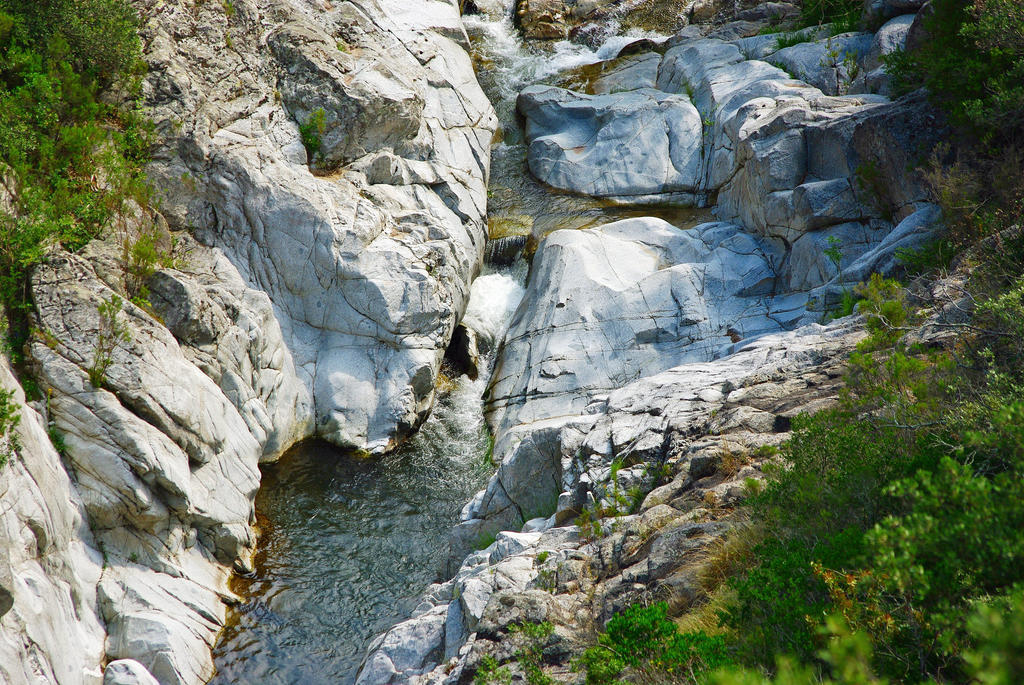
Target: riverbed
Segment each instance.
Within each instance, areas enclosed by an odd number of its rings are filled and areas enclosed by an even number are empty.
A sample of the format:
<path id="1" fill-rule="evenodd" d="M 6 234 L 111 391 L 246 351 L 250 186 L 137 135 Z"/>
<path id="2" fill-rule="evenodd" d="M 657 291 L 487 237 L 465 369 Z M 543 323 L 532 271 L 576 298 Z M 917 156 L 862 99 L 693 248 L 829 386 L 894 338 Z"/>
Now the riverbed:
<path id="1" fill-rule="evenodd" d="M 438 576 L 449 529 L 458 522 L 460 510 L 493 472 L 481 398 L 488 380 L 484 372 L 475 382 L 464 376 L 444 380 L 434 412 L 417 435 L 396 452 L 378 459 L 364 459 L 320 442 L 308 442 L 294 448 L 276 464 L 265 467 L 256 506 L 260 536 L 254 574 L 235 580 L 234 589 L 244 601 L 230 612 L 229 624 L 215 650 L 216 685 L 239 684 L 352 683 L 372 638 L 412 613 L 417 599 Z M 683 228 L 705 221 L 708 211 L 674 207 L 628 207 L 554 190 L 529 176 L 523 132 L 515 112 L 515 96 L 528 84 L 553 82 L 563 73 L 613 57 L 621 47 L 644 35 L 615 36 L 596 50 L 566 41 L 543 45 L 524 45 L 512 24 L 512 3 L 498 16 L 473 15 L 465 18 L 480 82 L 493 103 L 502 128 L 493 148 L 488 207 L 491 237 L 532 236 L 535 242 L 554 229 L 589 227 L 632 216 L 659 216 Z M 522 293 L 527 267 L 521 262 L 502 273 L 486 273 L 475 283 L 470 308 L 487 317 L 493 334 L 499 341 Z"/>

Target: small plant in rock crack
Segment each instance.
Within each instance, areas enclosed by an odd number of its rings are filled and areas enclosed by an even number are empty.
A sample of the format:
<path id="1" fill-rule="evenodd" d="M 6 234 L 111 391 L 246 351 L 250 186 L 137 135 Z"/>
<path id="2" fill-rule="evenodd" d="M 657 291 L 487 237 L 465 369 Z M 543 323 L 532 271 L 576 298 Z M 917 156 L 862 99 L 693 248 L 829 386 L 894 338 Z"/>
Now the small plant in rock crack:
<path id="1" fill-rule="evenodd" d="M 836 309 L 826 313 L 825 321 L 841 318 L 853 314 L 860 299 L 856 291 L 844 286 L 842 290 L 842 298 Z M 837 272 L 836 281 L 842 281 L 842 263 L 843 255 L 840 239 L 835 236 L 828 236 L 827 241 L 828 247 L 823 250 L 823 254 L 834 266 Z"/>
<path id="2" fill-rule="evenodd" d="M 509 633 L 521 646 L 516 652 L 514 657 L 527 685 L 553 685 L 553 679 L 542 671 L 543 651 L 554 631 L 554 625 L 545 621 L 538 623 L 530 623 L 512 624 L 508 626 Z M 474 685 L 509 685 L 514 677 L 508 664 L 503 666 L 492 656 L 483 656 L 474 678 Z"/>
<path id="3" fill-rule="evenodd" d="M 302 142 L 307 152 L 309 162 L 312 163 L 315 158 L 320 151 L 322 146 L 322 137 L 326 130 L 325 111 L 323 108 L 316 108 L 311 113 L 305 124 L 300 124 L 299 129 Z"/>
<path id="4" fill-rule="evenodd" d="M 600 517 L 594 509 L 586 508 L 578 516 L 575 523 L 579 530 L 580 539 L 585 542 L 591 542 L 604 536 L 605 532 L 601 526 Z"/>
<path id="5" fill-rule="evenodd" d="M 545 621 L 538 623 L 532 623 L 512 624 L 509 629 L 512 634 L 520 636 L 524 643 L 523 647 L 517 651 L 516 657 L 522 670 L 528 685 L 553 685 L 553 679 L 542 671 L 543 650 L 554 631 L 554 626 L 550 623 Z"/>
<path id="6" fill-rule="evenodd" d="M 4 466 L 11 457 L 15 455 L 20 448 L 20 442 L 16 430 L 21 418 L 20 413 L 20 406 L 16 400 L 14 391 L 0 389 L 0 469 Z"/>
<path id="7" fill-rule="evenodd" d="M 848 51 L 841 53 L 838 47 L 833 44 L 833 40 L 830 36 L 827 41 L 825 54 L 819 64 L 827 69 L 831 69 L 835 79 L 836 95 L 845 95 L 849 90 L 853 81 L 861 71 L 856 54 Z"/>
<path id="8" fill-rule="evenodd" d="M 120 342 L 128 342 L 131 338 L 128 327 L 123 322 L 119 321 L 118 316 L 123 307 L 123 299 L 114 293 L 108 300 L 101 302 L 98 306 L 98 310 L 100 321 L 93 357 L 93 361 L 88 370 L 89 382 L 96 388 L 101 387 L 105 381 L 107 371 L 113 360 L 113 352 Z"/>
<path id="9" fill-rule="evenodd" d="M 125 238 L 122 242 L 121 262 L 124 286 L 130 300 L 137 305 L 149 309 L 149 294 L 148 281 L 160 267 L 175 267 L 180 266 L 174 259 L 171 253 L 162 249 L 159 244 L 159 237 L 155 230 L 142 232 L 133 238 Z"/>
<path id="10" fill-rule="evenodd" d="M 556 593 L 558 582 L 558 569 L 544 568 L 538 568 L 536 583 L 537 587 L 553 594 Z"/>
<path id="11" fill-rule="evenodd" d="M 483 657 L 474 677 L 474 685 L 510 685 L 512 681 L 512 675 L 508 666 L 501 666 L 493 656 L 488 655 Z"/>

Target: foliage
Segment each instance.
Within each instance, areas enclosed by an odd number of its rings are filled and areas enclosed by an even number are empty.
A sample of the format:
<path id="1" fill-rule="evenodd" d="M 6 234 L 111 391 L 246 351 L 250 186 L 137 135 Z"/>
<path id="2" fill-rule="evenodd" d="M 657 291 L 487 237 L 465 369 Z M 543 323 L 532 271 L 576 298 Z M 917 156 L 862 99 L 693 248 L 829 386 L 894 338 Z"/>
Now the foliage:
<path id="1" fill-rule="evenodd" d="M 141 115 L 138 104 L 112 104 L 116 98 L 100 97 L 103 88 L 114 84 L 131 87 L 139 54 L 135 13 L 124 0 L 50 0 L 28 3 L 0 0 L 0 152 L 0 173 L 10 201 L 10 211 L 0 211 L 0 298 L 10 321 L 15 351 L 26 335 L 27 277 L 30 269 L 56 244 L 74 251 L 105 232 L 112 221 L 123 218 L 148 200 L 150 191 L 141 172 L 150 146 L 151 128 Z"/>
<path id="2" fill-rule="evenodd" d="M 974 646 L 964 656 L 968 673 L 981 685 L 1013 685 L 1024 681 L 1024 590 L 1018 587 L 1009 594 L 991 601 L 980 603 L 967 622 L 967 628 Z"/>
<path id="3" fill-rule="evenodd" d="M 887 59 L 897 90 L 904 92 L 926 86 L 938 104 L 945 109 L 953 123 L 990 143 L 1020 136 L 1024 131 L 1024 6 L 1017 0 L 934 0 L 925 23 L 930 38 L 911 52 L 894 54 Z"/>
<path id="4" fill-rule="evenodd" d="M 574 664 L 574 670 L 586 672 L 586 685 L 600 685 L 623 682 L 618 678 L 627 669 L 633 682 L 639 681 L 657 683 L 680 682 L 685 679 L 692 681 L 696 673 L 714 669 L 731 663 L 724 639 L 720 636 L 710 636 L 703 632 L 680 633 L 676 625 L 667 615 L 667 606 L 663 601 L 649 606 L 633 605 L 610 619 L 603 634 L 599 637 L 598 644 L 586 650 Z"/>
<path id="5" fill-rule="evenodd" d="M 506 666 L 499 666 L 498 661 L 492 656 L 488 655 L 483 657 L 474 677 L 474 685 L 486 685 L 490 684 L 501 685 L 509 685 L 512 681 L 512 677 L 510 669 Z"/>
<path id="6" fill-rule="evenodd" d="M 934 472 L 922 471 L 889 487 L 890 493 L 906 501 L 906 515 L 885 517 L 868 535 L 870 570 L 851 580 L 844 577 L 833 591 L 850 624 L 865 631 L 883 651 L 886 670 L 899 679 L 925 679 L 933 674 L 952 672 L 969 642 L 963 615 L 973 597 L 990 596 L 1024 579 L 1024 485 L 1021 470 L 1013 469 L 989 478 L 976 476 L 971 468 L 946 457 Z M 1024 427 L 1017 426 L 1016 449 L 1024 451 Z M 1024 406 L 1020 406 L 1015 418 L 1024 415 Z"/>
<path id="7" fill-rule="evenodd" d="M 483 550 L 491 546 L 496 540 L 496 534 L 492 532 L 488 533 L 481 533 L 473 547 L 477 550 Z"/>
<path id="8" fill-rule="evenodd" d="M 0 0 L 0 11 L 10 16 L 16 26 L 17 33 L 26 38 L 25 45 L 39 44 L 59 51 L 76 73 L 82 74 L 87 80 L 98 80 L 100 87 L 107 86 L 120 76 L 140 70 L 140 43 L 137 33 L 139 17 L 129 4 L 121 0 L 39 0 L 27 3 L 20 0 Z"/>
<path id="9" fill-rule="evenodd" d="M 96 388 L 102 387 L 105 380 L 106 372 L 113 361 L 113 352 L 119 344 L 130 340 L 130 332 L 126 324 L 118 320 L 118 316 L 123 306 L 123 301 L 118 295 L 114 294 L 107 300 L 102 302 L 98 305 L 99 323 L 96 342 L 93 352 L 93 360 L 88 370 L 89 382 Z"/>
<path id="10" fill-rule="evenodd" d="M 311 163 L 314 160 L 322 147 L 322 142 L 321 138 L 326 129 L 325 118 L 325 111 L 321 108 L 312 111 L 309 117 L 305 123 L 299 125 L 300 134 L 302 142 L 307 152 L 308 158 Z"/>
<path id="11" fill-rule="evenodd" d="M 948 236 L 931 241 L 916 249 L 908 248 L 898 248 L 895 253 L 895 257 L 911 276 L 924 275 L 947 269 L 950 265 L 955 254 L 955 248 Z"/>
<path id="12" fill-rule="evenodd" d="M 551 685 L 555 682 L 543 672 L 543 651 L 554 631 L 553 624 L 546 622 L 513 624 L 509 625 L 509 632 L 520 645 L 514 657 L 528 685 Z M 474 678 L 475 685 L 487 685 L 491 684 L 506 685 L 512 681 L 512 670 L 507 665 L 501 666 L 493 656 L 484 656 Z"/>
<path id="13" fill-rule="evenodd" d="M 553 625 L 547 621 L 539 623 L 530 623 L 514 624 L 509 628 L 513 634 L 517 634 L 523 638 L 524 645 L 516 652 L 516 657 L 523 672 L 528 685 L 553 685 L 554 681 L 542 671 L 543 650 L 547 641 L 553 633 Z"/>
<path id="14" fill-rule="evenodd" d="M 20 413 L 20 404 L 15 398 L 15 391 L 0 389 L 0 447 L 0 469 L 4 466 L 7 462 L 20 448 L 20 442 L 16 430 L 21 418 Z"/>
<path id="15" fill-rule="evenodd" d="M 122 243 L 122 264 L 124 287 L 129 299 L 136 303 L 148 301 L 149 296 L 148 281 L 160 266 L 172 266 L 174 262 L 169 253 L 160 247 L 158 233 L 154 230 L 141 232 L 133 238 L 126 238 Z"/>
<path id="16" fill-rule="evenodd" d="M 814 38 L 814 31 L 809 29 L 791 32 L 779 33 L 775 45 L 775 50 L 781 50 L 796 45 L 810 41 Z"/>
<path id="17" fill-rule="evenodd" d="M 794 417 L 792 438 L 783 447 L 782 455 L 789 467 L 778 472 L 770 472 L 771 478 L 763 493 L 752 502 L 753 514 L 773 532 L 785 531 L 787 536 L 812 540 L 823 535 L 836 535 L 852 526 L 866 528 L 890 510 L 881 495 L 884 487 L 895 478 L 912 473 L 914 462 L 893 457 L 906 449 L 904 438 L 896 428 L 886 425 L 877 425 L 867 419 L 857 420 L 847 409 L 837 408 L 809 416 Z"/>
<path id="18" fill-rule="evenodd" d="M 818 632 L 826 646 L 816 654 L 820 662 L 829 666 L 832 673 L 831 677 L 823 677 L 813 669 L 790 658 L 780 657 L 776 663 L 776 673 L 773 678 L 755 670 L 733 667 L 720 669 L 710 674 L 704 681 L 708 685 L 886 685 L 889 681 L 875 677 L 872 667 L 872 644 L 863 634 L 852 632 L 838 617 L 829 617 Z"/>
<path id="19" fill-rule="evenodd" d="M 865 316 L 865 324 L 870 336 L 857 347 L 860 352 L 868 352 L 891 347 L 904 333 L 903 327 L 908 323 L 910 316 L 901 284 L 897 280 L 884 278 L 874 272 L 867 283 L 863 283 L 854 288 L 854 294 L 860 299 L 856 310 Z"/>
<path id="20" fill-rule="evenodd" d="M 863 5 L 862 0 L 804 0 L 801 7 L 800 22 L 802 26 L 813 26 L 832 23 L 832 35 L 855 30 L 859 27 Z"/>

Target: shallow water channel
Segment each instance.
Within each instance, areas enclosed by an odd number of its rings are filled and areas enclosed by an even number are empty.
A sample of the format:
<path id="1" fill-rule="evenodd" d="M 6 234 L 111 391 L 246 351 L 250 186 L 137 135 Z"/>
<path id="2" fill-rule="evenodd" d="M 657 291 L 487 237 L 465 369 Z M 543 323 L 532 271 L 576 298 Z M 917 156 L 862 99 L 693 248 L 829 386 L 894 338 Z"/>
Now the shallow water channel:
<path id="1" fill-rule="evenodd" d="M 212 683 L 351 683 L 371 638 L 410 614 L 421 591 L 436 578 L 441 547 L 462 506 L 489 476 L 492 468 L 484 463 L 488 443 L 479 408 L 480 383 L 467 383 L 445 398 L 421 432 L 401 450 L 379 459 L 359 459 L 319 441 L 298 445 L 277 463 L 264 469 L 263 482 L 255 504 L 261 533 L 254 578 L 236 580 L 234 588 L 246 601 L 232 613 L 231 622 L 215 652 L 218 674 Z"/>
<path id="2" fill-rule="evenodd" d="M 280 462 L 266 467 L 256 505 L 260 534 L 254 577 L 236 579 L 234 588 L 244 602 L 230 612 L 229 625 L 215 651 L 216 685 L 351 683 L 372 638 L 409 615 L 427 585 L 436 580 L 448 531 L 458 520 L 459 511 L 494 471 L 486 461 L 488 438 L 483 419 L 481 397 L 487 378 L 473 382 L 462 376 L 438 402 L 430 419 L 412 440 L 395 453 L 374 460 L 358 459 L 322 442 L 307 442 L 293 449 Z M 683 228 L 707 219 L 707 212 L 675 208 L 614 207 L 602 201 L 558 192 L 534 180 L 528 173 L 523 135 L 515 113 L 515 96 L 527 84 L 553 81 L 560 73 L 607 59 L 636 37 L 614 37 L 597 50 L 566 42 L 525 48 L 513 29 L 511 1 L 502 17 L 466 17 L 481 84 L 496 108 L 504 131 L 493 151 L 489 207 L 491 237 L 533 234 L 537 239 L 557 228 L 584 228 L 631 216 L 655 214 Z M 518 303 L 525 269 L 521 263 L 512 276 L 491 273 L 475 292 L 471 305 L 497 334 Z"/>

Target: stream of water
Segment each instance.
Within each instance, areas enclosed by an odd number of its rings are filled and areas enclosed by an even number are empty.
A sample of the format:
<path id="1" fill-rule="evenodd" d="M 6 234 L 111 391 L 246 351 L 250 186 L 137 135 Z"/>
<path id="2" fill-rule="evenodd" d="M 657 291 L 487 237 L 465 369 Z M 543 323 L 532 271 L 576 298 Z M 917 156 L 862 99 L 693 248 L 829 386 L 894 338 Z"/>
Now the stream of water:
<path id="1" fill-rule="evenodd" d="M 477 380 L 455 379 L 420 432 L 398 451 L 379 459 L 359 459 L 321 442 L 308 442 L 294 448 L 276 464 L 265 467 L 256 507 L 260 537 L 253 577 L 236 579 L 234 589 L 245 601 L 230 612 L 229 624 L 215 650 L 216 685 L 240 684 L 352 683 L 370 640 L 411 613 L 419 595 L 436 577 L 446 537 L 465 502 L 485 483 L 494 467 L 485 462 L 488 438 L 482 415 L 481 396 L 487 381 L 485 373 Z M 543 46 L 524 46 L 512 25 L 511 1 L 502 16 L 466 16 L 480 82 L 498 112 L 504 135 L 494 149 L 488 205 L 491 237 L 532 234 L 538 238 L 556 228 L 581 228 L 631 216 L 656 214 L 679 226 L 695 225 L 706 213 L 687 209 L 615 207 L 603 201 L 558 192 L 534 180 L 527 171 L 525 141 L 515 113 L 515 97 L 523 87 L 610 57 L 637 36 L 613 37 L 597 50 L 566 42 Z M 475 284 L 467 318 L 473 317 L 499 339 L 521 296 L 526 267 L 521 262 L 508 273 L 484 273 Z"/>

